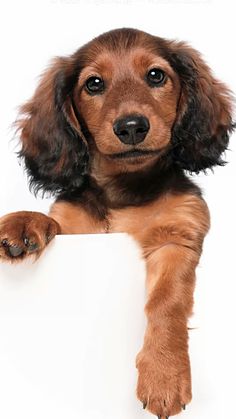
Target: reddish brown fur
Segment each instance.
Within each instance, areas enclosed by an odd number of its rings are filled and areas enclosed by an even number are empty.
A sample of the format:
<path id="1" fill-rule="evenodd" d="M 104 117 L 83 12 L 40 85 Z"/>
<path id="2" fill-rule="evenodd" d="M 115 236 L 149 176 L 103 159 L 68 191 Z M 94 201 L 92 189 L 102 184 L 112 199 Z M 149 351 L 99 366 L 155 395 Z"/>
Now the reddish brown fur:
<path id="1" fill-rule="evenodd" d="M 206 113 L 208 135 L 213 138 L 212 147 L 222 129 L 230 125 L 231 103 L 229 92 L 223 84 L 216 81 L 198 53 L 184 44 L 153 37 L 142 32 L 123 30 L 103 35 L 90 43 L 69 58 L 57 59 L 45 74 L 32 100 L 23 107 L 23 117 L 19 124 L 23 146 L 22 153 L 38 174 L 37 161 L 44 153 L 49 158 L 55 147 L 54 141 L 63 136 L 59 130 L 58 118 L 65 119 L 79 137 L 70 139 L 69 146 L 79 138 L 88 150 L 90 159 L 89 179 L 79 195 L 64 190 L 52 207 L 48 217 L 38 213 L 21 212 L 8 215 L 0 219 L 0 258 L 11 261 L 21 259 L 30 254 L 29 245 L 22 244 L 25 237 L 39 246 L 32 251 L 38 256 L 55 234 L 107 233 L 124 232 L 132 235 L 142 248 L 147 267 L 147 302 L 145 308 L 147 324 L 143 347 L 137 357 L 138 378 L 137 395 L 149 411 L 161 417 L 177 414 L 191 399 L 191 379 L 188 351 L 187 321 L 192 311 L 195 280 L 195 270 L 201 254 L 203 240 L 209 228 L 209 215 L 207 207 L 198 190 L 175 164 L 169 167 L 168 153 L 172 146 L 171 142 L 174 128 L 180 124 L 187 113 L 192 89 L 191 80 L 183 81 L 171 61 L 176 62 L 176 69 L 183 62 L 199 75 L 194 82 L 196 90 L 195 104 L 201 104 L 201 112 Z M 139 149 L 158 150 L 158 154 L 128 159 L 112 159 L 110 155 L 128 150 L 130 146 L 123 144 L 113 132 L 113 122 L 118 118 L 133 113 L 144 114 L 150 120 L 150 130 Z M 48 180 L 69 173 L 68 178 L 72 175 L 69 169 L 74 151 L 69 154 L 66 140 L 67 130 L 64 142 L 56 144 L 61 151 L 49 167 L 43 185 L 46 189 Z M 145 73 L 152 67 L 161 67 L 168 75 L 166 84 L 160 89 L 148 88 L 144 78 Z M 89 96 L 84 87 L 85 81 L 92 75 L 101 76 L 106 80 L 107 89 L 101 96 Z M 63 75 L 63 82 L 68 78 L 73 81 L 77 70 L 79 74 L 71 90 L 65 93 L 62 106 L 55 107 L 55 91 L 59 76 Z M 20 257 L 14 259 L 10 251 L 22 247 Z M 194 133 L 189 132 L 189 143 L 193 142 Z M 197 148 L 189 153 L 194 158 Z"/>

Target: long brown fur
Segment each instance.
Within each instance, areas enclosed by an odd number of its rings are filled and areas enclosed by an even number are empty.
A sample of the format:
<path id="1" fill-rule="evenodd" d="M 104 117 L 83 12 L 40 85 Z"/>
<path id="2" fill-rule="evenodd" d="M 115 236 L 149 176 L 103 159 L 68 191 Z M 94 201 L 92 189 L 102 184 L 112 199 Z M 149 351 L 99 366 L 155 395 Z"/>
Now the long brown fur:
<path id="1" fill-rule="evenodd" d="M 20 260 L 32 254 L 38 256 L 56 234 L 112 233 L 125 232 L 133 236 L 141 246 L 147 267 L 147 301 L 145 307 L 147 326 L 143 347 L 137 357 L 136 364 L 139 372 L 137 395 L 144 407 L 158 417 L 167 417 L 179 413 L 191 399 L 191 378 L 188 351 L 187 321 L 192 312 L 195 281 L 195 270 L 201 254 L 204 237 L 208 231 L 210 221 L 208 209 L 199 189 L 186 176 L 184 169 L 197 172 L 224 162 L 220 158 L 228 143 L 228 135 L 232 129 L 231 112 L 231 98 L 228 89 L 213 77 L 208 67 L 197 52 L 184 43 L 164 40 L 136 30 L 122 29 L 103 34 L 83 47 L 70 57 L 56 59 L 44 75 L 32 99 L 22 109 L 22 115 L 18 123 L 22 142 L 21 154 L 25 160 L 32 187 L 53 193 L 57 196 L 48 216 L 38 213 L 24 211 L 7 215 L 0 219 L 0 260 L 11 261 Z M 150 150 L 153 154 L 131 158 L 116 158 L 133 147 L 121 142 L 113 130 L 114 121 L 128 115 L 145 115 L 151 126 L 145 139 L 139 146 L 139 150 Z M 148 86 L 145 78 L 148 70 L 153 67 L 162 69 L 168 75 L 165 84 L 158 88 Z M 99 76 L 105 80 L 106 89 L 99 95 L 90 95 L 84 86 L 90 76 Z"/>

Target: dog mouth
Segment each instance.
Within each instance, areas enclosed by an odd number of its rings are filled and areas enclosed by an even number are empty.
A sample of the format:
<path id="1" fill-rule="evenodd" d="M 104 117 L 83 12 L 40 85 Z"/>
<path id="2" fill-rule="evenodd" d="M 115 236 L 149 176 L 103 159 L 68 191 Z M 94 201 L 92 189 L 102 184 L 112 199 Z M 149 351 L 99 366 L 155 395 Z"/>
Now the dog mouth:
<path id="1" fill-rule="evenodd" d="M 128 151 L 117 153 L 109 154 L 108 157 L 112 159 L 128 159 L 141 158 L 145 158 L 153 156 L 157 156 L 162 150 L 163 149 L 153 150 L 145 150 L 137 149 L 133 149 Z"/>

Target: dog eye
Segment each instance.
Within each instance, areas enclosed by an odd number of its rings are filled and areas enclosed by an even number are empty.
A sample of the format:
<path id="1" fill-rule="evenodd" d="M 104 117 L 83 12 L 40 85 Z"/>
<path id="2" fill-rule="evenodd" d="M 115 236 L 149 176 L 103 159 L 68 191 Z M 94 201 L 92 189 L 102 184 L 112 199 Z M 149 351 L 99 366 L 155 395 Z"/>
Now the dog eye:
<path id="1" fill-rule="evenodd" d="M 163 85 L 166 80 L 166 75 L 164 71 L 158 68 L 153 68 L 148 72 L 146 77 L 148 84 L 152 87 L 158 87 Z"/>
<path id="2" fill-rule="evenodd" d="M 92 95 L 99 94 L 101 94 L 104 90 L 105 87 L 104 82 L 101 78 L 96 76 L 89 77 L 85 84 L 87 92 Z"/>

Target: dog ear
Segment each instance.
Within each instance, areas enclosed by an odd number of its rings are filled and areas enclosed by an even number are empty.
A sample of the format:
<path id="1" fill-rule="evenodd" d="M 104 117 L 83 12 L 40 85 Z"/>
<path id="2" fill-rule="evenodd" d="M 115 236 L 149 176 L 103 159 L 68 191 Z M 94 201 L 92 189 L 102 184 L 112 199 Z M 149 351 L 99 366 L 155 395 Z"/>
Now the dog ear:
<path id="1" fill-rule="evenodd" d="M 45 72 L 37 89 L 32 99 L 20 108 L 20 117 L 17 123 L 22 145 L 19 155 L 24 159 L 25 165 L 30 181 L 30 186 L 36 193 L 41 189 L 52 194 L 59 194 L 65 191 L 73 191 L 82 185 L 83 179 L 87 172 L 88 160 L 88 155 L 87 144 L 83 136 L 78 118 L 73 102 L 73 91 L 79 75 L 80 70 L 72 58 L 59 58 L 54 61 L 49 69 Z"/>
<path id="2" fill-rule="evenodd" d="M 230 92 L 224 84 L 215 79 L 206 63 L 204 62 L 199 53 L 184 43 L 171 42 L 169 51 L 171 51 L 168 59 L 171 65 L 178 74 L 180 79 L 181 87 L 181 93 L 179 101 L 177 119 L 172 132 L 172 155 L 175 162 L 183 168 L 192 172 L 197 172 L 218 165 L 224 165 L 225 162 L 221 159 L 222 154 L 227 148 L 229 140 L 229 136 L 234 127 L 231 116 L 232 112 L 232 98 Z"/>

